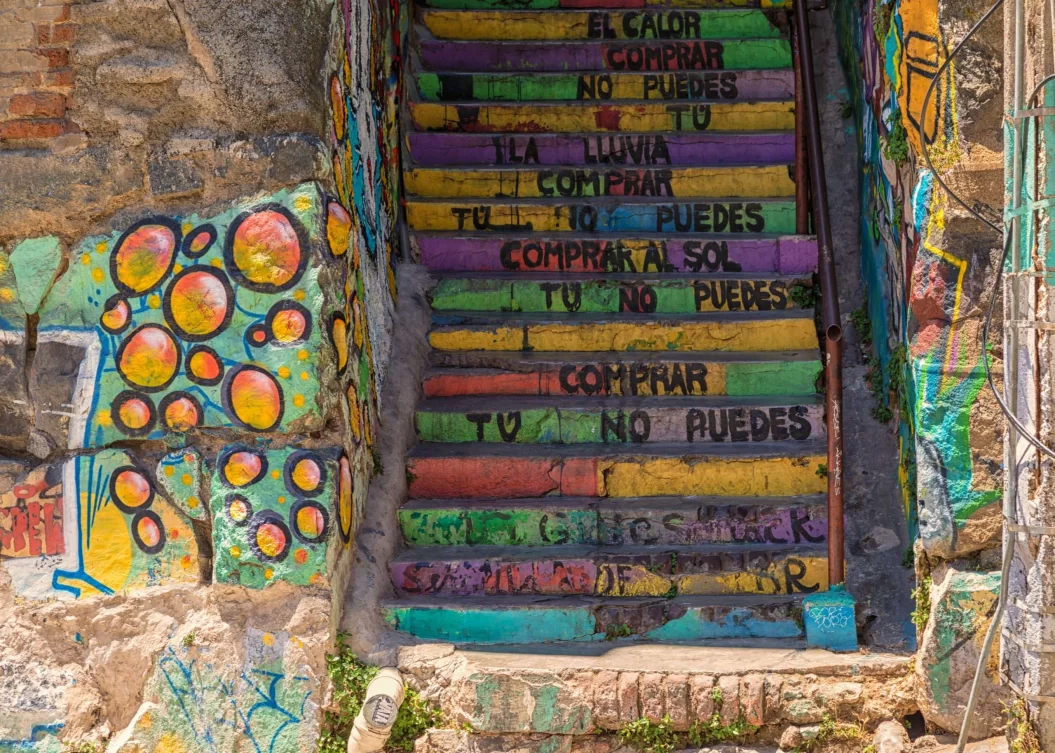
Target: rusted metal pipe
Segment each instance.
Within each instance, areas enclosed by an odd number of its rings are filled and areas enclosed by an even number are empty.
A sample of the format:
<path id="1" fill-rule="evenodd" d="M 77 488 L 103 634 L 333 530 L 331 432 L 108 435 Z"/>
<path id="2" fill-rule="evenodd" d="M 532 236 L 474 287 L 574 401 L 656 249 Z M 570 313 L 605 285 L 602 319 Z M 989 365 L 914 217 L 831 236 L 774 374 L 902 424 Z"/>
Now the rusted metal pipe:
<path id="1" fill-rule="evenodd" d="M 842 332 L 824 165 L 807 2 L 799 0 L 794 3 L 796 39 L 798 43 L 798 65 L 805 130 L 812 204 L 818 242 L 818 262 L 825 341 L 824 345 L 828 442 L 828 542 L 829 584 L 843 584 L 845 577 L 844 563 L 842 441 L 842 374 L 841 341 Z"/>
<path id="2" fill-rule="evenodd" d="M 798 62 L 799 53 L 797 39 L 793 34 L 792 43 L 795 95 L 795 152 L 794 175 L 796 198 L 796 235 L 808 235 L 810 220 L 807 147 L 805 137 L 804 109 L 802 91 L 801 71 Z"/>

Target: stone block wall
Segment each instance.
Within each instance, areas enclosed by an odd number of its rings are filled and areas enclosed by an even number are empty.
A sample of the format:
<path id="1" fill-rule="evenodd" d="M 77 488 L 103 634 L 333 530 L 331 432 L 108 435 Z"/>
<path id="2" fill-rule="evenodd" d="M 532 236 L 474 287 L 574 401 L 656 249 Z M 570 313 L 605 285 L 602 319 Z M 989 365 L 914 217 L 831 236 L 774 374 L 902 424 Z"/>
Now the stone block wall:
<path id="1" fill-rule="evenodd" d="M 993 610 L 999 571 L 1004 420 L 986 382 L 981 331 L 1003 238 L 959 205 L 939 184 L 935 173 L 970 205 L 998 224 L 1003 204 L 1002 31 L 999 15 L 981 30 L 943 71 L 950 53 L 990 3 L 971 0 L 839 0 L 834 6 L 842 56 L 850 86 L 845 114 L 857 137 L 861 161 L 862 273 L 867 286 L 870 333 L 858 333 L 874 342 L 864 355 L 873 359 L 872 379 L 883 404 L 889 399 L 900 444 L 900 473 L 905 509 L 915 540 L 918 621 L 918 670 L 923 706 L 931 722 L 958 732 L 966 697 L 958 692 L 973 676 L 977 650 Z M 999 384 L 1002 373 L 1000 331 L 991 336 L 990 363 Z M 986 707 L 987 721 L 1000 718 L 998 693 Z"/>
<path id="2" fill-rule="evenodd" d="M 115 751 L 312 751 L 328 694 L 325 656 L 334 644 L 358 526 L 375 466 L 380 404 L 396 298 L 398 154 L 395 125 L 399 91 L 400 7 L 386 3 L 231 3 L 212 0 L 0 0 L 0 647 L 0 721 L 0 751 L 55 750 L 86 740 Z"/>

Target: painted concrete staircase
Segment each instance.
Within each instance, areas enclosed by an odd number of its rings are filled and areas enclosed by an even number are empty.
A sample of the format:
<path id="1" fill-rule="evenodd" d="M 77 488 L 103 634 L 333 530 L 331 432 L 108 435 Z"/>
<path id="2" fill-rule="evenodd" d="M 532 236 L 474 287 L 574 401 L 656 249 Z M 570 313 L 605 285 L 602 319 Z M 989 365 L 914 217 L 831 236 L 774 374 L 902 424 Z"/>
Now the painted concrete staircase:
<path id="1" fill-rule="evenodd" d="M 827 587 L 824 405 L 816 391 L 821 369 L 812 297 L 816 240 L 795 235 L 794 79 L 785 10 L 689 0 L 566 0 L 425 0 L 414 20 L 408 113 L 407 220 L 414 249 L 438 280 L 433 293 L 432 363 L 416 418 L 420 442 L 409 459 L 410 499 L 398 513 L 407 547 L 390 566 L 397 597 L 383 606 L 390 625 L 424 639 L 492 644 L 640 638 L 661 641 L 802 637 L 800 598 Z"/>

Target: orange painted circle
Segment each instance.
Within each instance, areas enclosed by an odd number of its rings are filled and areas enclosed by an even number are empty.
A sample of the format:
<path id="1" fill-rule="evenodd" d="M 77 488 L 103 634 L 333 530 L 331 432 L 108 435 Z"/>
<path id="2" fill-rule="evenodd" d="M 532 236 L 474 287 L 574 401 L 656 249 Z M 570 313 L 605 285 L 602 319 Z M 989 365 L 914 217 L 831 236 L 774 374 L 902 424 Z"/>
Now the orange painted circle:
<path id="1" fill-rule="evenodd" d="M 103 327 L 111 332 L 120 332 L 130 322 L 131 314 L 129 303 L 122 299 L 114 302 L 102 315 L 100 320 Z"/>
<path id="2" fill-rule="evenodd" d="M 185 339 L 204 339 L 215 335 L 228 323 L 233 312 L 233 302 L 227 285 L 217 272 L 205 269 L 191 268 L 177 277 L 166 293 L 166 313 L 170 318 L 174 329 Z"/>
<path id="3" fill-rule="evenodd" d="M 132 333 L 121 345 L 117 354 L 117 366 L 119 372 L 125 380 L 131 384 L 148 389 L 159 389 L 168 385 L 174 378 L 179 366 L 180 358 L 180 350 L 175 338 L 165 329 L 156 325 L 144 325 Z"/>
<path id="4" fill-rule="evenodd" d="M 188 369 L 191 375 L 200 381 L 209 382 L 215 382 L 222 374 L 222 367 L 219 361 L 215 355 L 207 351 L 195 351 L 191 356 L 188 362 Z"/>
<path id="5" fill-rule="evenodd" d="M 257 547 L 260 553 L 269 558 L 278 558 L 290 543 L 285 532 L 278 524 L 271 522 L 266 522 L 257 527 L 255 539 Z"/>
<path id="6" fill-rule="evenodd" d="M 352 224 L 350 215 L 339 202 L 330 201 L 327 208 L 327 237 L 331 253 L 335 256 L 342 256 L 347 252 Z"/>
<path id="7" fill-rule="evenodd" d="M 243 522 L 248 518 L 250 511 L 249 507 L 245 500 L 237 498 L 232 500 L 228 507 L 228 513 L 230 518 L 235 522 L 239 523 Z"/>
<path id="8" fill-rule="evenodd" d="M 242 366 L 231 374 L 225 390 L 225 407 L 234 418 L 246 427 L 260 431 L 266 431 L 273 428 L 280 422 L 283 411 L 283 399 L 280 386 L 271 374 L 258 367 Z"/>
<path id="9" fill-rule="evenodd" d="M 168 273 L 174 260 L 177 244 L 176 233 L 172 227 L 158 223 L 145 223 L 125 234 L 119 242 L 119 246 L 111 258 L 111 272 L 118 287 L 129 293 L 139 295 L 156 287 Z"/>
<path id="10" fill-rule="evenodd" d="M 295 518 L 296 527 L 298 532 L 305 537 L 311 539 L 317 539 L 325 533 L 326 522 L 322 513 L 318 508 L 309 505 L 300 508 L 296 513 Z"/>
<path id="11" fill-rule="evenodd" d="M 348 351 L 347 324 L 343 316 L 334 316 L 331 328 L 331 334 L 338 358 L 338 369 L 342 371 L 346 368 L 348 361 Z"/>
<path id="12" fill-rule="evenodd" d="M 295 486 L 302 491 L 310 493 L 315 491 L 321 482 L 322 472 L 316 461 L 310 458 L 304 458 L 296 463 L 291 473 L 291 477 Z"/>
<path id="13" fill-rule="evenodd" d="M 231 486 L 241 487 L 253 483 L 264 473 L 264 461 L 260 455 L 246 451 L 239 451 L 227 456 L 223 468 L 224 477 Z"/>
<path id="14" fill-rule="evenodd" d="M 148 480 L 138 471 L 127 469 L 119 472 L 113 480 L 111 491 L 117 501 L 126 508 L 134 509 L 144 506 L 152 499 L 152 489 Z"/>
<path id="15" fill-rule="evenodd" d="M 145 427 L 149 424 L 152 413 L 151 407 L 143 399 L 136 397 L 132 397 L 122 402 L 118 409 L 118 417 L 120 421 L 125 427 L 137 431 Z"/>
<path id="16" fill-rule="evenodd" d="M 166 426 L 175 431 L 186 431 L 200 425 L 202 419 L 198 405 L 188 397 L 178 397 L 165 405 L 163 419 Z"/>
<path id="17" fill-rule="evenodd" d="M 350 541 L 353 518 L 353 482 L 350 465 L 348 458 L 342 455 L 339 462 L 338 499 L 337 510 L 338 508 L 339 528 L 342 539 L 346 543 Z"/>
<path id="18" fill-rule="evenodd" d="M 278 292 L 294 282 L 298 276 L 303 258 L 303 252 L 298 235 L 289 218 L 283 212 L 267 209 L 248 215 L 238 225 L 230 245 L 230 261 L 247 282 L 266 292 Z"/>
<path id="19" fill-rule="evenodd" d="M 149 517 L 144 517 L 139 518 L 136 524 L 136 528 L 139 540 L 148 548 L 152 548 L 158 546 L 162 540 L 162 531 L 155 520 Z"/>
<path id="20" fill-rule="evenodd" d="M 277 311 L 272 319 L 272 336 L 275 341 L 282 343 L 296 342 L 302 339 L 307 331 L 308 323 L 304 313 L 299 310 L 290 308 Z"/>

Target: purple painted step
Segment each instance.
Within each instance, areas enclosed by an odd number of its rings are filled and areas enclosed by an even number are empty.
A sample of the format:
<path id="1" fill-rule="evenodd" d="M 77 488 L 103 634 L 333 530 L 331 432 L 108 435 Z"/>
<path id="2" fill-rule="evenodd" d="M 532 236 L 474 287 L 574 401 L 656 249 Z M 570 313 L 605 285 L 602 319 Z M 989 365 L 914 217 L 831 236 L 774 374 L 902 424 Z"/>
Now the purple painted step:
<path id="1" fill-rule="evenodd" d="M 486 165 L 520 165 L 524 164 L 586 166 L 604 165 L 665 166 L 756 165 L 787 164 L 794 162 L 794 134 L 790 132 L 770 133 L 712 133 L 600 134 L 487 135 L 431 132 L 409 134 L 410 153 L 417 164 L 423 166 Z"/>
<path id="2" fill-rule="evenodd" d="M 424 266 L 436 272 L 593 272 L 685 272 L 707 274 L 738 271 L 748 273 L 805 274 L 815 272 L 818 254 L 815 238 L 801 236 L 755 239 L 692 238 L 664 240 L 606 238 L 590 239 L 492 238 L 415 235 L 412 240 Z"/>

